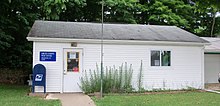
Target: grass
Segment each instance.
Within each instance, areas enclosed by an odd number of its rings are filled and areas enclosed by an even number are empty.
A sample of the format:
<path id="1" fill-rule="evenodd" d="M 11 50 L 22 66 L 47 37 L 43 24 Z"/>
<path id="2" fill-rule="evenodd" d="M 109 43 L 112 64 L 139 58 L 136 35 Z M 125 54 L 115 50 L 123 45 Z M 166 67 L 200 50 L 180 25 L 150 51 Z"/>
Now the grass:
<path id="1" fill-rule="evenodd" d="M 33 97 L 27 96 L 27 95 L 29 88 L 30 87 L 24 86 L 7 85 L 0 85 L 0 106 L 61 106 L 61 104 L 59 100 L 45 100 L 42 98 L 37 97 Z"/>
<path id="2" fill-rule="evenodd" d="M 192 92 L 181 93 L 173 94 L 159 94 L 141 95 L 110 95 L 103 97 L 105 98 L 99 99 L 93 98 L 93 99 L 97 106 L 220 106 L 220 94 L 211 93 L 205 92 L 194 92 L 190 91 Z"/>

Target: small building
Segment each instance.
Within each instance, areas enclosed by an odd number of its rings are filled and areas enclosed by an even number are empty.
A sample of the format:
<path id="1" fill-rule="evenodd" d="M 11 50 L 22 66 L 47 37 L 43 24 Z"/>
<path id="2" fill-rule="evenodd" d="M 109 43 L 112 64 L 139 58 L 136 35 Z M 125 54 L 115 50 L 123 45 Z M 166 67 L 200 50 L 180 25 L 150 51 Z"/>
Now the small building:
<path id="1" fill-rule="evenodd" d="M 212 44 L 210 45 L 206 45 L 205 48 L 205 56 L 204 60 L 205 64 L 205 83 L 209 84 L 210 83 L 219 83 L 218 80 L 219 76 L 220 78 L 219 72 L 220 74 L 220 38 L 215 38 L 205 37 L 201 37 L 205 40 L 209 41 Z"/>
<path id="2" fill-rule="evenodd" d="M 181 89 L 191 87 L 201 89 L 199 88 L 204 88 L 204 45 L 208 43 L 207 41 L 200 38 L 193 34 L 174 26 L 145 25 L 129 24 L 104 24 L 104 34 L 103 36 L 104 52 L 103 56 L 104 60 L 104 66 L 118 66 L 125 62 L 132 64 L 133 70 L 132 84 L 134 88 L 137 88 L 136 84 L 141 62 L 143 63 L 143 87 L 150 90 L 155 89 Z M 96 69 L 96 64 L 100 64 L 101 44 L 101 23 L 70 22 L 48 21 L 35 21 L 27 37 L 28 41 L 33 41 L 33 66 L 38 63 L 43 64 L 46 68 L 46 84 L 47 92 L 82 92 L 78 85 L 80 85 L 80 80 L 83 70 Z M 36 92 L 41 92 L 44 90 L 40 87 L 36 87 Z"/>

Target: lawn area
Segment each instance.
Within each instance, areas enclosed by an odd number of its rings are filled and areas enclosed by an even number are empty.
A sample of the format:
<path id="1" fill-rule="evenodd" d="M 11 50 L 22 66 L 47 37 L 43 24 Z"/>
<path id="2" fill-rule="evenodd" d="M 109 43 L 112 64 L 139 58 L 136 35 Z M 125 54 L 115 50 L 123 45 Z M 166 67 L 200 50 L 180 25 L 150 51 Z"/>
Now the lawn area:
<path id="1" fill-rule="evenodd" d="M 0 85 L 0 106 L 61 106 L 61 104 L 59 100 L 45 100 L 41 98 L 37 97 L 33 97 L 27 96 L 27 93 L 29 89 L 27 86 L 22 86 L 6 85 Z"/>
<path id="2" fill-rule="evenodd" d="M 205 92 L 185 92 L 187 93 L 169 94 L 159 94 L 141 95 L 110 95 L 103 97 L 105 98 L 99 99 L 93 98 L 93 99 L 97 106 L 220 106 L 220 94 L 217 94 Z"/>

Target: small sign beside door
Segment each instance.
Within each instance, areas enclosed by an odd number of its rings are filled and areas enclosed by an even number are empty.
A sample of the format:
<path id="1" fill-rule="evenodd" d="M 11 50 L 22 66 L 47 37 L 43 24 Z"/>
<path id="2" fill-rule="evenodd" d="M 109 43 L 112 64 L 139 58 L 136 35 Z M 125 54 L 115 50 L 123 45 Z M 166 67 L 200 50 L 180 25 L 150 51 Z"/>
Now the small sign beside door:
<path id="1" fill-rule="evenodd" d="M 42 51 L 44 52 L 40 52 L 40 61 L 56 61 L 56 52 L 48 52 Z"/>

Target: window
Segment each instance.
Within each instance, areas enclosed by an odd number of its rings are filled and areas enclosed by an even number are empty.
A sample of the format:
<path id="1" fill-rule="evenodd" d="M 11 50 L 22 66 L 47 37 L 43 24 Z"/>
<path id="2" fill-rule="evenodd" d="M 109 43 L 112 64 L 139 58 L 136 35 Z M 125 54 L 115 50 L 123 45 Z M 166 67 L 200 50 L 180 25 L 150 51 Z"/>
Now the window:
<path id="1" fill-rule="evenodd" d="M 171 54 L 171 51 L 166 51 L 152 50 L 151 53 L 151 66 L 171 66 L 171 58 L 170 60 L 171 56 L 170 58 Z"/>
<path id="2" fill-rule="evenodd" d="M 79 72 L 79 52 L 67 52 L 67 71 L 70 72 Z"/>
<path id="3" fill-rule="evenodd" d="M 170 62 L 171 62 L 170 58 L 171 52 L 169 51 L 161 51 L 161 60 L 162 66 L 170 66 Z"/>
<path id="4" fill-rule="evenodd" d="M 151 51 L 151 66 L 160 66 L 160 51 Z"/>

